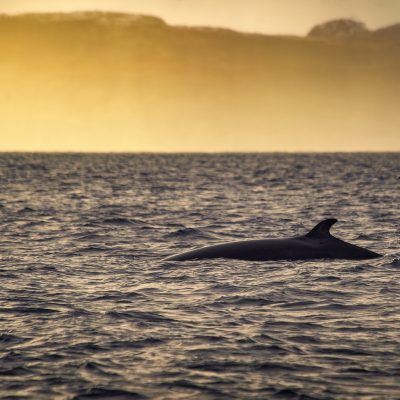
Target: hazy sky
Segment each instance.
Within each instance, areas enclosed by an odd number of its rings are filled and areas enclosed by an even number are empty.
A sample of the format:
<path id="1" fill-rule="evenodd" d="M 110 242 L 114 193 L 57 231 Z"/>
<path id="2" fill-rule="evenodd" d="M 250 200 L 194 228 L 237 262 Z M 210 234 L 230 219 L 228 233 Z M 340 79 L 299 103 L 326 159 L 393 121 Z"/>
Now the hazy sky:
<path id="1" fill-rule="evenodd" d="M 400 119 L 398 108 L 400 88 L 398 69 L 400 58 L 396 41 L 358 47 L 343 41 L 344 48 L 298 38 L 265 38 L 235 35 L 211 35 L 201 32 L 202 40 L 189 29 L 164 29 L 170 35 L 158 35 L 157 23 L 149 31 L 121 30 L 119 34 L 92 36 L 81 27 L 67 24 L 52 36 L 33 25 L 16 25 L 20 31 L 17 35 L 10 24 L 4 24 L 0 38 L 2 61 L 0 65 L 0 151 L 300 151 L 398 151 Z M 225 27 L 246 32 L 304 35 L 315 25 L 336 18 L 350 18 L 364 21 L 370 29 L 400 23 L 400 0 L 0 0 L 0 13 L 65 12 L 92 10 L 112 11 L 159 16 L 172 25 L 195 25 Z"/>
<path id="2" fill-rule="evenodd" d="M 161 17 L 171 24 L 201 25 L 230 27 L 237 30 L 270 33 L 286 33 L 303 35 L 314 25 L 323 21 L 336 18 L 351 18 L 363 20 L 371 29 L 398 22 L 400 18 L 400 0 L 66 0 L 0 0 L 0 12 L 7 13 L 67 11 L 94 9 L 119 11 L 157 15 Z"/>

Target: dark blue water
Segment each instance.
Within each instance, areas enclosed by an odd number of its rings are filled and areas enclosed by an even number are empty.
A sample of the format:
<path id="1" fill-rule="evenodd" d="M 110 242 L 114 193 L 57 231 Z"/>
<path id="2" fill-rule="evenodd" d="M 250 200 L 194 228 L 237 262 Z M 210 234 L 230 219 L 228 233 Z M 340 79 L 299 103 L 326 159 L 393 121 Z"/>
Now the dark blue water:
<path id="1" fill-rule="evenodd" d="M 0 159 L 0 266 L 1 286 L 0 309 L 0 398 L 5 399 L 380 399 L 400 399 L 400 245 L 399 240 L 400 154 L 314 154 L 161 155 L 1 154 Z M 331 233 L 346 240 L 386 255 L 381 259 L 362 261 L 339 260 L 259 262 L 220 260 L 162 263 L 162 257 L 196 246 L 245 238 L 285 237 L 305 233 L 326 216 L 339 218 Z"/>

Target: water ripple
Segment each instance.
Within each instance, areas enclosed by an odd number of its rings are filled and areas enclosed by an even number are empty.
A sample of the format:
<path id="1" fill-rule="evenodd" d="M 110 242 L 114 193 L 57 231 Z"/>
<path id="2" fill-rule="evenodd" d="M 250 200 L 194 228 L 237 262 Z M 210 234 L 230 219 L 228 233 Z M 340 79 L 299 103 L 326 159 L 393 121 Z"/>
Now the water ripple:
<path id="1" fill-rule="evenodd" d="M 6 399 L 219 399 L 303 399 L 355 399 L 399 399 L 399 380 L 400 292 L 397 276 L 399 265 L 399 194 L 400 158 L 398 154 L 109 154 L 7 154 L 0 154 L 0 247 L 0 276 L 2 287 L 0 302 L 0 397 Z M 167 263 L 159 260 L 172 253 L 222 240 L 289 236 L 308 231 L 315 223 L 328 216 L 336 216 L 340 221 L 332 232 L 347 240 L 387 255 L 371 262 L 334 260 L 254 262 L 218 260 Z"/>

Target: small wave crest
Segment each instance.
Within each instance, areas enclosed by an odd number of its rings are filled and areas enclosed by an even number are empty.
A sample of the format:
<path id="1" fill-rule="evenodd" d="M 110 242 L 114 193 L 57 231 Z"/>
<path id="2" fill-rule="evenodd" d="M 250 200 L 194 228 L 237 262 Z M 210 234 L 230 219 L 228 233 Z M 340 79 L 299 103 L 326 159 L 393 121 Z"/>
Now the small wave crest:
<path id="1" fill-rule="evenodd" d="M 157 313 L 146 312 L 138 311 L 110 311 L 106 313 L 109 317 L 113 318 L 130 320 L 139 323 L 170 323 L 174 321 L 173 319 L 163 316 Z"/>
<path id="2" fill-rule="evenodd" d="M 210 239 L 215 238 L 215 236 L 211 234 L 200 229 L 191 228 L 183 227 L 185 228 L 180 228 L 172 232 L 168 233 L 163 237 L 169 239 L 180 238 L 184 239 L 188 238 L 193 239 L 193 238 L 198 239 Z"/>

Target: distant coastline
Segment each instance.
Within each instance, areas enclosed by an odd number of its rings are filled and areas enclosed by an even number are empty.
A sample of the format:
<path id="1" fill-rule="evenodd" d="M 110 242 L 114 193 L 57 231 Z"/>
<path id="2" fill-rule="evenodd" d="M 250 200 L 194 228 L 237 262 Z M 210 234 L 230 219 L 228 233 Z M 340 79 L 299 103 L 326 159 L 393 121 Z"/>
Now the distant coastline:
<path id="1" fill-rule="evenodd" d="M 88 10 L 86 11 L 64 12 L 48 12 L 0 13 L 0 18 L 23 19 L 31 19 L 42 20 L 42 22 L 59 22 L 75 20 L 87 21 L 90 20 L 106 24 L 112 21 L 116 24 L 127 26 L 131 24 L 144 23 L 167 26 L 173 28 L 184 28 L 196 30 L 216 31 L 214 32 L 222 31 L 248 35 L 295 37 L 301 38 L 308 37 L 360 36 L 360 34 L 368 35 L 372 36 L 390 32 L 396 35 L 400 35 L 400 22 L 391 24 L 383 25 L 375 29 L 371 29 L 362 21 L 350 18 L 343 18 L 333 19 L 322 22 L 310 27 L 307 33 L 303 34 L 283 33 L 269 33 L 254 31 L 254 32 L 221 26 L 211 25 L 172 24 L 157 16 L 149 14 L 142 14 L 119 12 Z"/>
<path id="2" fill-rule="evenodd" d="M 0 17 L 0 48 L 4 57 L 0 67 L 0 82 L 4 95 L 0 101 L 0 129 L 4 137 L 0 150 L 51 150 L 133 152 L 238 152 L 256 150 L 265 152 L 288 151 L 377 151 L 400 150 L 400 115 L 398 107 L 400 51 L 400 24 L 370 32 L 361 22 L 349 20 L 330 21 L 312 29 L 307 37 L 279 36 L 242 33 L 224 29 L 171 26 L 159 18 L 115 13 L 92 12 L 65 14 L 27 14 Z"/>

